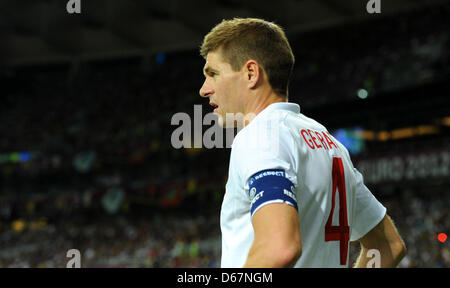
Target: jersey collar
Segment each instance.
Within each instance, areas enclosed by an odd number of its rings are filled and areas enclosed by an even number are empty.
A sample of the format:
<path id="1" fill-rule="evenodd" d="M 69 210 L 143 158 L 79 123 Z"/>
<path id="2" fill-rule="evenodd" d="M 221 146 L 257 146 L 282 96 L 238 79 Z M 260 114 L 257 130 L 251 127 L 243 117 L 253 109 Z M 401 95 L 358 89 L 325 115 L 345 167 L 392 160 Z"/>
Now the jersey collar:
<path id="1" fill-rule="evenodd" d="M 261 111 L 260 114 L 265 113 L 267 113 L 274 110 L 287 110 L 298 114 L 299 112 L 300 114 L 300 107 L 299 105 L 295 103 L 283 102 L 277 102 L 271 104 Z"/>
<path id="2" fill-rule="evenodd" d="M 290 111 L 295 113 L 298 114 L 300 113 L 300 108 L 299 104 L 286 102 L 277 102 L 271 104 L 264 109 L 259 113 L 256 116 L 250 123 L 249 125 L 245 126 L 242 130 L 238 131 L 238 134 L 243 130 L 250 126 L 254 123 L 256 119 L 260 118 L 265 114 L 267 114 L 273 111 L 280 110 Z M 236 139 L 236 137 L 233 141 L 233 144 Z M 230 146 L 233 147 L 233 145 Z"/>
<path id="3" fill-rule="evenodd" d="M 257 118 L 259 118 L 266 114 L 270 113 L 273 111 L 280 110 L 284 110 L 293 112 L 299 114 L 300 112 L 300 107 L 299 105 L 295 103 L 281 102 L 277 102 L 271 104 L 264 109 L 258 114 L 256 116 L 253 120 L 253 121 Z"/>
<path id="4" fill-rule="evenodd" d="M 294 112 L 294 113 L 299 114 L 300 112 L 300 108 L 299 104 L 294 103 L 282 102 L 277 102 L 271 104 L 265 108 L 259 113 L 256 116 L 249 125 L 250 125 L 257 119 L 263 117 L 263 115 L 265 115 L 277 110 L 282 110 Z"/>

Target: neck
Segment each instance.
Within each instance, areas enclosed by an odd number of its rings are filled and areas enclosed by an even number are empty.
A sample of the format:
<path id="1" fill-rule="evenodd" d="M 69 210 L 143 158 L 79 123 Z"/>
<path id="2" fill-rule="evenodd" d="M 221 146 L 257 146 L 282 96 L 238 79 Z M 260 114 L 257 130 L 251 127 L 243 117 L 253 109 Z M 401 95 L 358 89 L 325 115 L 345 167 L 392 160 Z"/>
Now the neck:
<path id="1" fill-rule="evenodd" d="M 251 97 L 254 97 L 255 101 L 250 102 L 246 110 L 245 115 L 253 115 L 254 117 L 250 117 L 245 120 L 244 126 L 247 126 L 253 119 L 253 118 L 270 105 L 274 103 L 284 102 L 288 102 L 285 96 L 283 95 L 279 95 L 273 92 L 274 91 L 270 91 L 265 94 L 255 95 Z"/>

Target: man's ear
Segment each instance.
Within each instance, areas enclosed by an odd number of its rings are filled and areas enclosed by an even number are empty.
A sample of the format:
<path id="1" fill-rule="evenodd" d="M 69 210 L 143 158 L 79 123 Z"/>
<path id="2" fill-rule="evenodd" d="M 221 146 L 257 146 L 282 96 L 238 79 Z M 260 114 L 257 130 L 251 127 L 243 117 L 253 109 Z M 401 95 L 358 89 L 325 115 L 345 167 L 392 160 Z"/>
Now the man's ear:
<path id="1" fill-rule="evenodd" d="M 257 61 L 253 60 L 249 60 L 245 63 L 244 67 L 244 71 L 248 87 L 248 88 L 252 89 L 255 88 L 262 79 L 263 75 L 263 72 L 260 66 Z"/>

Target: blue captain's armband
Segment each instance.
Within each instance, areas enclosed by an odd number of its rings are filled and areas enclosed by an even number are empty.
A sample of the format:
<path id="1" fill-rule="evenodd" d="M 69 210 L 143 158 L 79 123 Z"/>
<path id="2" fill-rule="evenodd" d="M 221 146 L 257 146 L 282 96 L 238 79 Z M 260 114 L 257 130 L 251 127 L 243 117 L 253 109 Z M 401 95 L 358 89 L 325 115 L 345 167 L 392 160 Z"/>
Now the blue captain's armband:
<path id="1" fill-rule="evenodd" d="M 248 181 L 249 187 L 249 193 L 251 204 L 251 216 L 253 216 L 256 211 L 263 206 L 272 203 L 281 203 L 285 202 L 293 206 L 298 210 L 297 201 L 293 183 L 287 178 L 286 178 L 284 170 L 275 169 L 277 170 L 263 170 L 253 175 Z"/>

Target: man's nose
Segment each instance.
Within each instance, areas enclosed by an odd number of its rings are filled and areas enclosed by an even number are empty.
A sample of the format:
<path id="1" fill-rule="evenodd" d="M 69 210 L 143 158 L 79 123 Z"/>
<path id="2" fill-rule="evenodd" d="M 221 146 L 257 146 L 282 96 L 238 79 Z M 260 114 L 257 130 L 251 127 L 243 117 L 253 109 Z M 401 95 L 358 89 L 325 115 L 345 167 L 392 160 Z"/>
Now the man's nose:
<path id="1" fill-rule="evenodd" d="M 203 97 L 210 97 L 213 93 L 214 92 L 211 86 L 209 85 L 208 84 L 206 79 L 202 86 L 199 92 L 200 96 Z"/>

